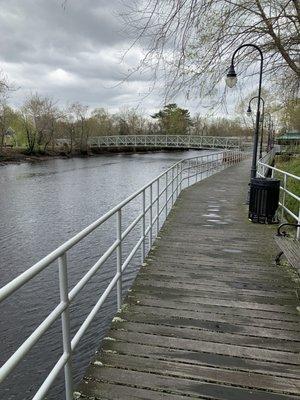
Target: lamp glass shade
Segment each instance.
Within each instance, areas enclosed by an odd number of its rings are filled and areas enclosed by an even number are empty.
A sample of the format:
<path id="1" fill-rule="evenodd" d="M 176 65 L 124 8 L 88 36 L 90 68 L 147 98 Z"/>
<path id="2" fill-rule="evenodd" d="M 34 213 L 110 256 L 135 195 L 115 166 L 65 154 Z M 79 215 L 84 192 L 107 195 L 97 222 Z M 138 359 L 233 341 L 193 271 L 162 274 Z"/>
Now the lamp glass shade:
<path id="1" fill-rule="evenodd" d="M 251 116 L 252 112 L 251 107 L 249 106 L 246 113 L 247 113 L 248 116 Z"/>
<path id="2" fill-rule="evenodd" d="M 236 84 L 237 82 L 237 78 L 235 74 L 235 76 L 231 75 L 227 75 L 225 80 L 226 84 L 229 88 L 233 88 Z"/>

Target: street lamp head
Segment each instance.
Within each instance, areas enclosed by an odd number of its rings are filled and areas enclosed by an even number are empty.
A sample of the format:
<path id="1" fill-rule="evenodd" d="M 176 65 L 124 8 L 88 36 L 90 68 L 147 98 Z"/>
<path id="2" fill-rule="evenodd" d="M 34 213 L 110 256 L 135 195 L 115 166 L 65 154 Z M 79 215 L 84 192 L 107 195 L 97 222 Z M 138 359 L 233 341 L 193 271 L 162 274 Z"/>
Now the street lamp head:
<path id="1" fill-rule="evenodd" d="M 230 88 L 234 87 L 236 85 L 237 81 L 237 76 L 235 71 L 234 66 L 235 65 L 231 64 L 228 71 L 226 78 L 226 85 Z"/>
<path id="2" fill-rule="evenodd" d="M 252 111 L 251 108 L 250 103 L 247 110 L 247 115 L 250 116 L 251 116 Z"/>

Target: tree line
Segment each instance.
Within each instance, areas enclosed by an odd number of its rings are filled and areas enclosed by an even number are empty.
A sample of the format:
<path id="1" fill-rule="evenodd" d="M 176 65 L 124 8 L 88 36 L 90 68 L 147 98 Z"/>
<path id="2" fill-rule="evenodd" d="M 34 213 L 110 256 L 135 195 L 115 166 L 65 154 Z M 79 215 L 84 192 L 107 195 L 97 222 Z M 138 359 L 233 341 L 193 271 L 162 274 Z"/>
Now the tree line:
<path id="1" fill-rule="evenodd" d="M 245 112 L 247 108 L 248 98 L 241 101 L 236 109 L 235 119 L 231 119 L 219 117 L 207 117 L 198 113 L 191 117 L 189 110 L 180 107 L 174 103 L 167 104 L 155 114 L 150 114 L 139 112 L 133 108 L 123 108 L 114 113 L 108 111 L 103 108 L 90 109 L 87 105 L 76 102 L 61 108 L 58 103 L 49 97 L 37 94 L 33 94 L 27 98 L 19 109 L 12 108 L 4 99 L 0 102 L 0 155 L 5 147 L 10 146 L 25 150 L 30 154 L 60 150 L 61 143 L 60 139 L 67 139 L 63 150 L 69 154 L 78 153 L 87 153 L 89 149 L 89 137 L 116 135 L 188 135 L 246 137 L 250 139 L 253 131 L 253 118 L 247 117 Z M 265 110 L 276 115 L 278 133 L 294 130 L 300 131 L 300 106 L 299 99 L 290 99 L 280 103 L 271 96 L 268 92 L 264 91 L 263 95 L 269 107 Z"/>
<path id="2" fill-rule="evenodd" d="M 241 121 L 222 118 L 209 119 L 199 114 L 192 117 L 187 109 L 180 108 L 175 104 L 168 104 L 155 114 L 146 116 L 132 108 L 123 108 L 116 113 L 112 113 L 102 108 L 89 109 L 87 105 L 76 102 L 62 108 L 53 99 L 37 94 L 28 97 L 20 109 L 14 109 L 3 101 L 0 107 L 0 152 L 7 145 L 26 149 L 29 154 L 40 152 L 55 151 L 58 147 L 59 139 L 67 139 L 68 145 L 66 149 L 69 153 L 78 152 L 85 153 L 89 151 L 88 141 L 90 137 L 112 135 L 155 135 L 160 134 L 189 135 L 238 136 L 249 134 L 249 128 L 242 126 Z"/>

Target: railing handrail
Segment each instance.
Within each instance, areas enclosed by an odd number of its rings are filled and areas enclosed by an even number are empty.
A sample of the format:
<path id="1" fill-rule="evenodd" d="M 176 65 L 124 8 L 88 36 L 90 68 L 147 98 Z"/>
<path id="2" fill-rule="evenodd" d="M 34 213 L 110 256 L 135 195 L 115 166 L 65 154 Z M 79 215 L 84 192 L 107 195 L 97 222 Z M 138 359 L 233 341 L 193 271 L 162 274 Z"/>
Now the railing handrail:
<path id="1" fill-rule="evenodd" d="M 98 219 L 78 233 L 0 289 L 0 302 L 12 294 L 18 289 L 58 259 L 59 275 L 60 301 L 57 305 L 34 331 L 0 368 L 0 382 L 6 378 L 50 327 L 61 315 L 62 322 L 62 331 L 63 353 L 44 381 L 32 400 L 41 400 L 47 393 L 60 371 L 64 366 L 65 374 L 66 400 L 71 400 L 73 396 L 72 369 L 71 358 L 72 353 L 91 322 L 113 288 L 117 285 L 117 305 L 119 310 L 122 302 L 122 274 L 140 247 L 142 263 L 146 255 L 146 240 L 149 236 L 149 248 L 151 248 L 153 237 L 157 236 L 162 223 L 166 218 L 176 199 L 183 188 L 183 182 L 187 180 L 186 187 L 198 181 L 198 177 L 206 177 L 240 161 L 246 155 L 237 149 L 221 151 L 180 160 L 132 194 L 118 204 Z M 68 287 L 67 258 L 67 252 L 74 246 L 114 215 L 117 215 L 116 226 L 116 239 L 95 263 L 75 285 L 70 291 Z M 102 294 L 73 337 L 71 339 L 69 307 L 73 299 L 105 262 L 116 250 L 117 271 Z M 124 206 L 142 194 L 142 210 L 128 226 L 122 232 L 122 211 Z M 142 234 L 126 258 L 122 260 L 122 242 L 141 220 L 142 222 Z M 149 217 L 149 224 L 146 228 L 146 218 L 147 212 Z M 146 200 L 146 192 L 149 192 L 149 206 Z M 153 190 L 155 184 L 157 195 L 153 197 Z M 162 213 L 164 213 L 165 218 L 162 222 Z M 161 198 L 164 202 L 160 208 Z M 188 175 L 183 177 L 184 172 Z M 202 160 L 206 158 L 206 163 Z M 189 175 L 192 170 L 193 175 Z M 153 209 L 155 214 L 153 219 Z M 186 163 L 187 167 L 183 168 Z"/>
<path id="2" fill-rule="evenodd" d="M 291 177 L 299 181 L 300 181 L 300 176 L 295 175 L 288 172 L 280 169 L 276 167 L 274 167 L 268 164 L 264 163 L 259 160 L 260 161 L 258 161 L 260 165 L 264 166 L 274 171 L 279 172 L 283 174 Z"/>
<path id="3" fill-rule="evenodd" d="M 266 154 L 262 158 L 258 160 L 258 171 L 257 169 L 258 176 L 265 177 L 269 168 L 272 172 L 272 178 L 276 172 L 283 175 L 283 184 L 284 185 L 280 184 L 280 190 L 282 193 L 282 200 L 279 200 L 279 206 L 281 209 L 281 214 L 278 214 L 282 223 L 284 219 L 284 214 L 285 212 L 291 217 L 299 224 L 300 222 L 300 197 L 295 193 L 287 189 L 287 179 L 290 178 L 300 182 L 300 176 L 295 175 L 271 165 L 267 162 L 273 162 L 275 155 L 276 151 L 274 148 Z M 298 216 L 292 210 L 287 207 L 286 202 L 286 195 L 290 196 L 295 199 L 298 203 Z M 300 230 L 298 227 L 297 232 L 297 239 L 300 239 Z"/>

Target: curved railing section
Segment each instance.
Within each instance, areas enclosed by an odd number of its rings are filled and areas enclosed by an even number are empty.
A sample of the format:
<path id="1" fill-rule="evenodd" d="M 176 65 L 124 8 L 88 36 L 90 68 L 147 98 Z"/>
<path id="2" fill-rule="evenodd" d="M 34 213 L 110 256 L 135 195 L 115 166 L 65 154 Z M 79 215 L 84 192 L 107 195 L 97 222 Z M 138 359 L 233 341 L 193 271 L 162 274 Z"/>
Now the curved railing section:
<path id="1" fill-rule="evenodd" d="M 285 219 L 286 215 L 287 215 L 298 224 L 300 223 L 300 199 L 299 195 L 290 189 L 290 182 L 295 181 L 300 182 L 300 176 L 294 175 L 292 174 L 272 166 L 276 152 L 276 148 L 273 148 L 270 152 L 266 153 L 258 162 L 257 169 L 257 175 L 261 177 L 266 177 L 268 176 L 277 178 L 281 180 L 280 187 L 280 199 L 279 203 L 280 213 L 278 214 L 282 223 Z M 296 202 L 296 210 L 289 207 L 288 202 L 288 198 L 293 198 Z M 297 234 L 297 238 L 300 239 L 300 229 L 298 228 Z"/>
<path id="2" fill-rule="evenodd" d="M 115 286 L 117 287 L 117 309 L 121 308 L 123 294 L 122 289 L 122 281 L 124 277 L 124 272 L 136 253 L 140 250 L 141 262 L 143 262 L 178 196 L 183 189 L 242 160 L 246 156 L 239 149 L 221 151 L 210 154 L 183 160 L 178 162 L 120 203 L 80 232 L 68 240 L 41 260 L 0 289 L 0 302 L 9 297 L 47 268 L 55 268 L 54 263 L 58 262 L 60 295 L 57 305 L 52 311 L 34 331 L 10 357 L 0 369 L 0 383 L 4 380 L 26 356 L 26 355 L 57 319 L 61 316 L 63 352 L 33 398 L 35 400 L 40 400 L 44 398 L 61 370 L 64 369 L 65 383 L 65 398 L 69 400 L 73 399 L 72 355 L 82 337 L 99 310 Z M 67 253 L 75 246 L 104 223 L 113 224 L 116 232 L 113 244 L 103 252 L 101 256 L 82 278 L 70 289 L 68 285 L 68 272 Z M 116 259 L 115 274 L 73 337 L 71 337 L 69 309 L 75 298 L 99 269 L 113 254 Z M 123 216 L 124 208 L 136 200 L 140 206 L 129 225 L 124 226 Z M 133 247 L 125 252 L 123 244 L 127 236 L 138 226 L 140 230 L 140 235 Z"/>

